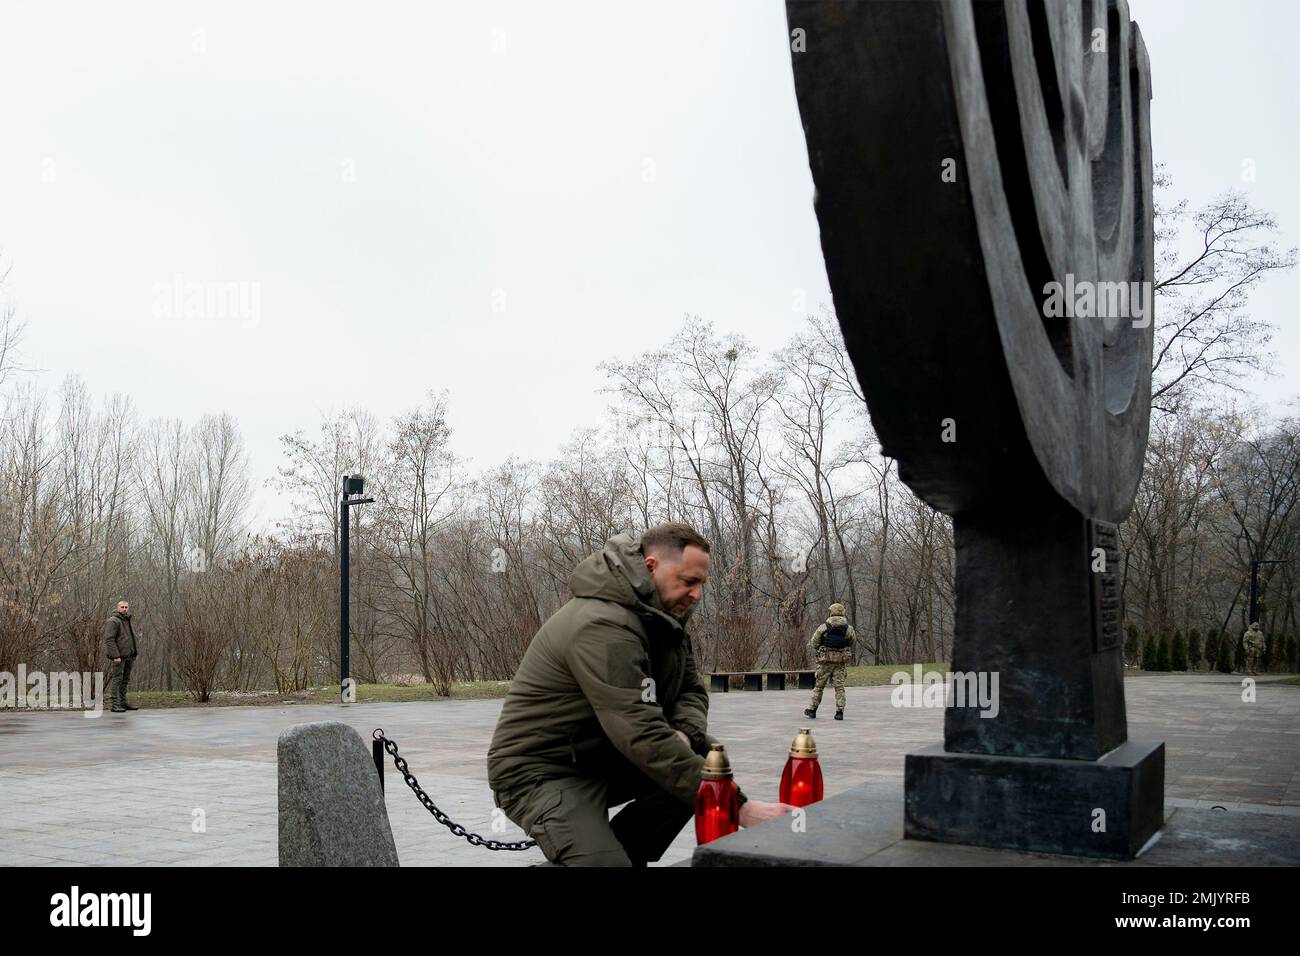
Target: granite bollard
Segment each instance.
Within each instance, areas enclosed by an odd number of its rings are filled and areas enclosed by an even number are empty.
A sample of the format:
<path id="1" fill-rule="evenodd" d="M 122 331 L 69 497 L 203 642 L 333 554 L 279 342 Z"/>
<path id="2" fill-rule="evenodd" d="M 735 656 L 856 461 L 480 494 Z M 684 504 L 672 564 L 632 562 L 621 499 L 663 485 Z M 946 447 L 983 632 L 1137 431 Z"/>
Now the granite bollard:
<path id="1" fill-rule="evenodd" d="M 344 722 L 328 721 L 296 725 L 281 733 L 278 743 L 278 806 L 279 860 L 280 866 L 399 866 L 380 782 L 371 757 L 358 732 Z"/>

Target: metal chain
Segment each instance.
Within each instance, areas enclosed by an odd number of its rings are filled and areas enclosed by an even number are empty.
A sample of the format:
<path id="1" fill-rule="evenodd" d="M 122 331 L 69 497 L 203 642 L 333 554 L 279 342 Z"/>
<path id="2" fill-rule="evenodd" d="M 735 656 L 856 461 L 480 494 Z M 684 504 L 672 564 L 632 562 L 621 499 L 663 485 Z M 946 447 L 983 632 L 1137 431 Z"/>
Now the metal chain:
<path id="1" fill-rule="evenodd" d="M 434 817 L 440 823 L 449 829 L 454 835 L 465 838 L 471 845 L 482 846 L 492 850 L 521 851 L 537 846 L 536 841 L 532 840 L 513 842 L 505 842 L 483 837 L 466 829 L 453 821 L 435 805 L 408 768 L 407 762 L 399 755 L 396 743 L 384 735 L 382 729 L 376 729 L 373 733 L 374 739 L 380 741 L 385 749 L 392 757 L 397 770 L 402 774 L 406 783 L 424 806 Z"/>

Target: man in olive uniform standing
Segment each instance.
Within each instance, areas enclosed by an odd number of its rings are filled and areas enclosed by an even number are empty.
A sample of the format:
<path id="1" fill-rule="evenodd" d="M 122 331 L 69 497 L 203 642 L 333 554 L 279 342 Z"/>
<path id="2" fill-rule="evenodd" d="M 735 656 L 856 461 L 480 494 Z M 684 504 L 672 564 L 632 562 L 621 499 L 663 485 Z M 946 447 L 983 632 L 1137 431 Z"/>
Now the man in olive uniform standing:
<path id="1" fill-rule="evenodd" d="M 846 701 L 845 684 L 848 664 L 852 657 L 852 649 L 855 639 L 855 632 L 845 616 L 845 607 L 837 602 L 830 606 L 828 619 L 816 629 L 810 643 L 816 659 L 816 680 L 810 706 L 804 713 L 808 718 L 815 718 L 827 682 L 833 682 L 836 705 L 835 720 L 843 720 Z"/>
<path id="2" fill-rule="evenodd" d="M 531 641 L 511 684 L 488 753 L 488 777 L 498 807 L 537 842 L 549 861 L 562 865 L 639 866 L 658 860 L 693 815 L 705 754 L 714 740 L 707 733 L 708 693 L 697 672 L 686 624 L 708 578 L 710 544 L 688 525 L 673 523 L 650 528 L 639 538 L 620 533 L 576 566 L 569 581 L 574 597 L 545 622 Z M 746 799 L 742 792 L 739 824 L 748 827 L 795 808 Z M 608 809 L 631 800 L 611 821 Z"/>
<path id="3" fill-rule="evenodd" d="M 122 600 L 107 621 L 104 630 L 104 648 L 111 665 L 110 695 L 111 712 L 117 713 L 138 710 L 135 706 L 128 705 L 126 697 L 133 663 L 139 654 L 131 623 L 130 607 L 127 601 Z"/>
<path id="4" fill-rule="evenodd" d="M 1257 666 L 1264 647 L 1264 636 L 1259 622 L 1255 621 L 1250 624 L 1243 634 L 1243 641 L 1245 653 L 1245 669 L 1247 674 L 1253 675 L 1257 673 Z"/>

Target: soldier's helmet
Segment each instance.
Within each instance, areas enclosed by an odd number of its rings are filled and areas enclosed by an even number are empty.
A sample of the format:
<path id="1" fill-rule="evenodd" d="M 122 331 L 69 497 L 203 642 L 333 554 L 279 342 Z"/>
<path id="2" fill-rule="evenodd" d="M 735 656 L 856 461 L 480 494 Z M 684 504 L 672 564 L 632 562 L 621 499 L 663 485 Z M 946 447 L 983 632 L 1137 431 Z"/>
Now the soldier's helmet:
<path id="1" fill-rule="evenodd" d="M 829 612 L 831 616 L 845 616 L 845 608 L 843 604 L 839 603 L 833 603 L 829 608 Z"/>

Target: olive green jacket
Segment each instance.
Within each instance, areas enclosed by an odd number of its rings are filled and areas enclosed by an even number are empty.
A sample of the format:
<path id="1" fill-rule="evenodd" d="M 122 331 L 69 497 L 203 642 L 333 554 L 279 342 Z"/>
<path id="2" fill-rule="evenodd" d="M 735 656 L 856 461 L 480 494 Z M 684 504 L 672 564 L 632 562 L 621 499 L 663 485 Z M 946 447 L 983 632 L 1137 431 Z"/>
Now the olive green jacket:
<path id="1" fill-rule="evenodd" d="M 106 656 L 111 660 L 118 658 L 134 658 L 138 656 L 138 651 L 129 615 L 125 617 L 115 610 L 105 624 L 103 639 Z"/>
<path id="2" fill-rule="evenodd" d="M 690 611 L 678 618 L 663 607 L 634 536 L 621 533 L 577 565 L 569 580 L 573 597 L 544 623 L 528 646 L 503 706 L 486 760 L 490 785 L 495 792 L 566 775 L 602 775 L 619 754 L 662 788 L 693 806 L 700 781 L 703 758 L 712 740 L 707 733 L 708 692 L 697 671 L 686 626 Z M 690 747 L 673 731 L 680 730 L 692 740 Z"/>

